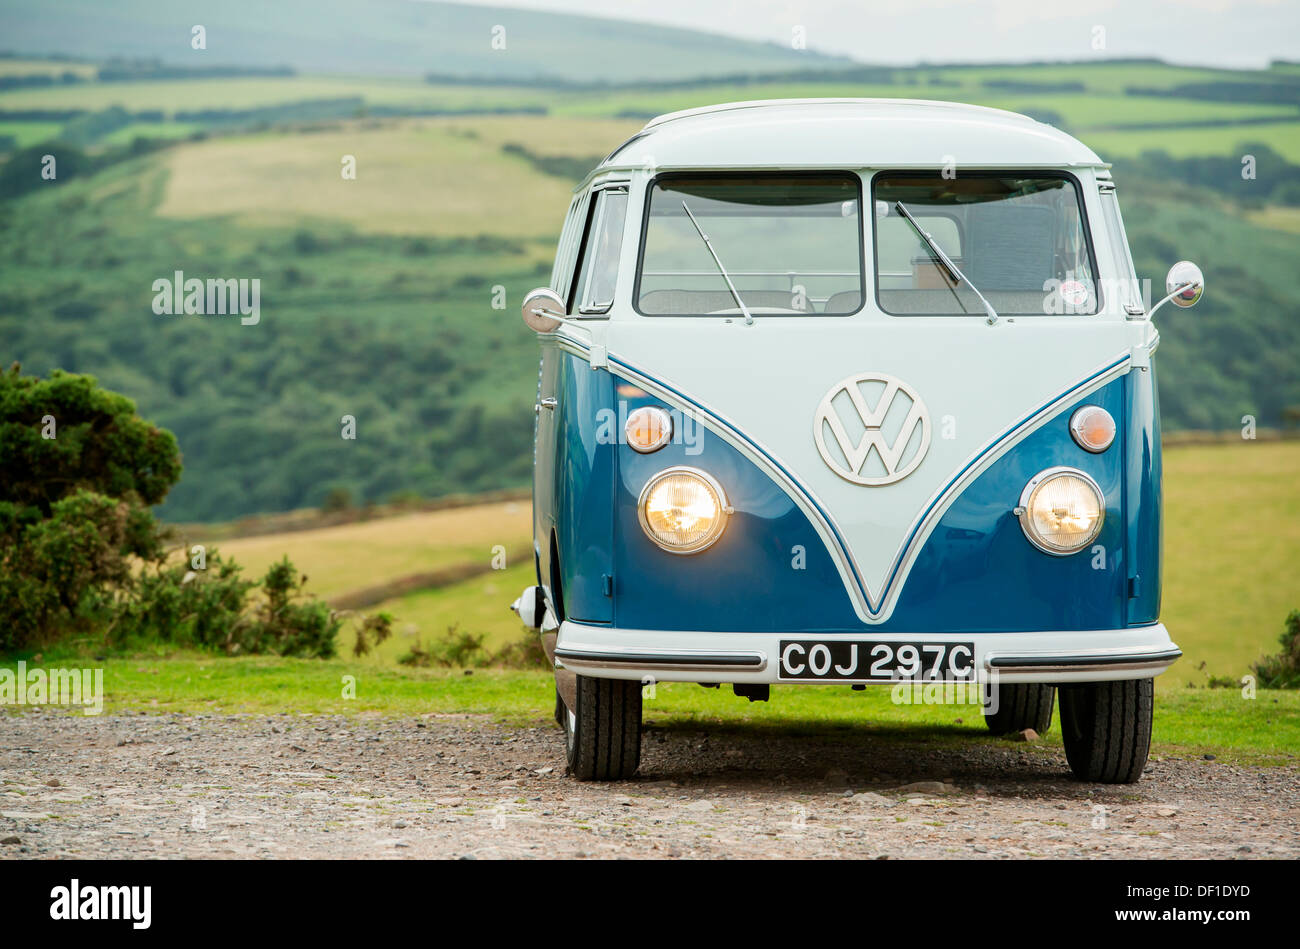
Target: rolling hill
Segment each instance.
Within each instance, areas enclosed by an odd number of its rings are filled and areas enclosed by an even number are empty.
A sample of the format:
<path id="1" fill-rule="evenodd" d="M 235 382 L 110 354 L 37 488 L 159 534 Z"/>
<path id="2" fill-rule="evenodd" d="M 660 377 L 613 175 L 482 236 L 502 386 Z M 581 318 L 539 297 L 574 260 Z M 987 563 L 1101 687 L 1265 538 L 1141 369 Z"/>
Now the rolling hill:
<path id="1" fill-rule="evenodd" d="M 164 63 L 188 66 L 288 67 L 315 73 L 421 76 L 427 74 L 483 79 L 555 79 L 606 82 L 828 68 L 846 65 L 845 59 L 687 30 L 566 14 L 413 0 L 223 0 L 218 4 L 186 0 L 43 0 L 39 3 L 5 0 L 0 5 L 0 47 L 29 54 L 59 54 L 91 58 L 157 59 Z M 201 52 L 190 49 L 191 28 L 197 23 L 206 29 L 207 48 Z M 504 28 L 504 48 L 493 48 L 493 29 Z"/>

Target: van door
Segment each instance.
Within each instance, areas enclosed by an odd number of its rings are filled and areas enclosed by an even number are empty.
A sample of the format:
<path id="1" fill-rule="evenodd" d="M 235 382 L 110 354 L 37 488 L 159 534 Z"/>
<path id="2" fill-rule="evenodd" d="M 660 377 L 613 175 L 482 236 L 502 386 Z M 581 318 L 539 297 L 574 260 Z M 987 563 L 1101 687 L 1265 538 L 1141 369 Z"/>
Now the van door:
<path id="1" fill-rule="evenodd" d="M 545 581 L 552 586 L 564 617 L 588 623 L 611 623 L 613 616 L 613 496 L 617 442 L 606 437 L 618 431 L 612 376 L 604 369 L 593 369 L 584 357 L 559 347 L 557 339 L 543 342 L 546 355 L 543 363 L 539 420 L 538 490 L 548 492 L 552 526 L 542 556 L 547 562 Z M 612 304 L 625 224 L 628 194 L 624 184 L 596 188 L 588 202 L 572 278 L 565 290 L 569 312 L 582 319 L 605 319 Z"/>

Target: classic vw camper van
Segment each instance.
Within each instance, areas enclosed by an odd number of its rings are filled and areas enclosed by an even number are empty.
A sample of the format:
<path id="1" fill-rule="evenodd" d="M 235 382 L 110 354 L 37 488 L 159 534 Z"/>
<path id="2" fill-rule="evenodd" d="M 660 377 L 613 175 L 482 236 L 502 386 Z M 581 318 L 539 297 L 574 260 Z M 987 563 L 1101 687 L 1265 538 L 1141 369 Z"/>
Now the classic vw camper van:
<path id="1" fill-rule="evenodd" d="M 1161 459 L 1152 313 L 1167 300 L 1189 307 L 1204 287 L 1195 264 L 1176 263 L 1154 308 L 1136 280 L 1109 166 L 1073 137 L 1020 114 L 943 102 L 879 100 L 748 101 L 657 117 L 586 177 L 567 212 L 550 285 L 527 295 L 522 315 L 542 343 L 536 414 L 534 504 L 537 581 L 513 606 L 540 634 L 554 670 L 570 769 L 578 779 L 624 779 L 638 768 L 643 686 L 664 680 L 727 686 L 745 700 L 768 700 L 771 685 L 842 684 L 846 689 L 911 682 L 964 684 L 984 690 L 986 723 L 997 733 L 1049 727 L 1058 689 L 1063 742 L 1072 771 L 1083 781 L 1135 782 L 1145 768 L 1153 713 L 1153 680 L 1181 655 L 1160 619 Z"/>

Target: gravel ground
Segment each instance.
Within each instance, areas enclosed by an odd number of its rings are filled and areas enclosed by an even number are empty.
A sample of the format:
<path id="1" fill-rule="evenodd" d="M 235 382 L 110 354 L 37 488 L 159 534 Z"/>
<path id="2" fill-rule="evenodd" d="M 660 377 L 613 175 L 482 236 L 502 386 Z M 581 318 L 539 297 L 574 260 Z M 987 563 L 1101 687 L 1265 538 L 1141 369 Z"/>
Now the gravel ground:
<path id="1" fill-rule="evenodd" d="M 847 733 L 800 736 L 757 729 L 646 726 L 640 778 L 612 784 L 579 784 L 564 775 L 562 734 L 555 726 L 510 727 L 476 716 L 431 715 L 417 720 L 295 715 L 270 716 L 141 715 L 88 717 L 62 711 L 0 715 L 0 858 L 271 857 L 275 858 L 786 857 L 1168 857 L 1295 858 L 1300 856 L 1300 768 L 1246 768 L 1197 758 L 1153 760 L 1136 786 L 1085 785 L 1071 780 L 1061 752 L 1012 742 L 968 745 Z"/>

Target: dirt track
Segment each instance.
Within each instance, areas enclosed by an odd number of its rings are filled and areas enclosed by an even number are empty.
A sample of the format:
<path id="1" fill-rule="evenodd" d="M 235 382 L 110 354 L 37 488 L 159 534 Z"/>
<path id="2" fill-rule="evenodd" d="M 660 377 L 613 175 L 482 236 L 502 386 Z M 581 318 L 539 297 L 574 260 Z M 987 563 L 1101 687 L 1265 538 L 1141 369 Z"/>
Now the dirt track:
<path id="1" fill-rule="evenodd" d="M 1155 760 L 1136 786 L 1107 787 L 1074 782 L 1059 751 L 1010 743 L 955 745 L 848 734 L 802 737 L 764 731 L 646 728 L 641 778 L 608 785 L 580 784 L 564 776 L 562 736 L 556 727 L 512 728 L 469 716 L 430 716 L 417 721 L 311 716 L 86 716 L 45 711 L 0 718 L 0 858 L 105 857 L 702 857 L 1172 857 L 1295 858 L 1300 856 L 1300 767 L 1252 769 L 1203 760 Z"/>

